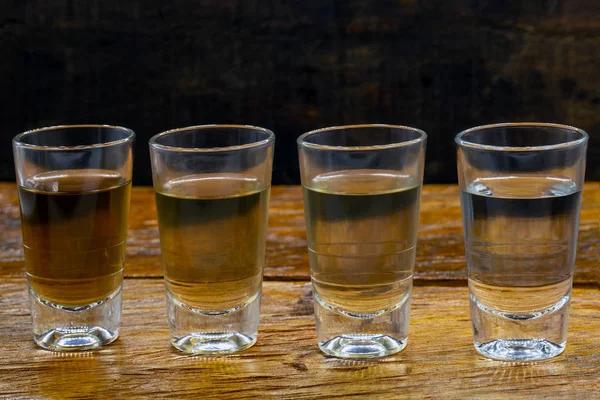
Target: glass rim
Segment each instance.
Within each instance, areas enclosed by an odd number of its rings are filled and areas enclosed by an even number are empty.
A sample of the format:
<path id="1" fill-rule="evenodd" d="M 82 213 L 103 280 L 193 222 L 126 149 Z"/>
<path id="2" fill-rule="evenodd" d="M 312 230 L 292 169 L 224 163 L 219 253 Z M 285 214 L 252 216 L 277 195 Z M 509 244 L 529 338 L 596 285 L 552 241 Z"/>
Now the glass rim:
<path id="1" fill-rule="evenodd" d="M 36 150 L 58 150 L 63 151 L 74 150 L 76 151 L 109 147 L 129 142 L 132 142 L 135 137 L 135 132 L 131 129 L 115 125 L 95 124 L 76 124 L 74 125 L 58 125 L 39 128 L 26 131 L 16 135 L 13 139 L 12 142 L 15 147 Z M 86 145 L 72 145 L 68 146 L 56 145 L 37 145 L 23 142 L 22 139 L 30 135 L 43 132 L 50 132 L 65 129 L 83 129 L 94 128 L 99 128 L 115 130 L 125 132 L 126 136 L 120 139 Z"/>
<path id="2" fill-rule="evenodd" d="M 208 124 L 206 125 L 198 125 L 168 130 L 157 134 L 151 137 L 149 141 L 149 146 L 151 149 L 176 152 L 186 152 L 209 153 L 233 151 L 255 148 L 266 146 L 274 142 L 275 136 L 271 130 L 253 125 L 231 124 Z M 212 129 L 241 129 L 249 131 L 258 131 L 266 134 L 266 138 L 264 139 L 241 145 L 236 145 L 216 147 L 193 147 L 191 148 L 166 145 L 157 143 L 157 140 L 165 136 L 195 130 L 210 130 Z"/>
<path id="3" fill-rule="evenodd" d="M 379 150 L 397 148 L 408 146 L 422 142 L 426 140 L 427 135 L 423 130 L 416 128 L 402 125 L 380 124 L 356 124 L 354 125 L 344 125 L 327 127 L 314 130 L 304 133 L 297 138 L 297 142 L 298 146 L 319 150 L 350 151 L 360 151 Z M 419 137 L 410 140 L 402 141 L 380 145 L 359 146 L 325 145 L 307 142 L 306 139 L 311 136 L 326 132 L 350 129 L 363 129 L 365 128 L 381 128 L 405 130 L 417 133 Z"/>
<path id="4" fill-rule="evenodd" d="M 573 126 L 554 123 L 528 122 L 519 122 L 515 123 L 501 123 L 477 126 L 462 131 L 455 136 L 455 143 L 460 147 L 481 150 L 498 151 L 519 152 L 542 151 L 550 150 L 574 148 L 579 146 L 587 141 L 590 136 L 583 130 Z M 580 137 L 576 139 L 555 144 L 535 146 L 502 146 L 474 143 L 462 138 L 467 134 L 479 131 L 498 128 L 519 128 L 517 127 L 534 128 L 549 128 L 557 130 L 572 131 L 580 135 Z"/>

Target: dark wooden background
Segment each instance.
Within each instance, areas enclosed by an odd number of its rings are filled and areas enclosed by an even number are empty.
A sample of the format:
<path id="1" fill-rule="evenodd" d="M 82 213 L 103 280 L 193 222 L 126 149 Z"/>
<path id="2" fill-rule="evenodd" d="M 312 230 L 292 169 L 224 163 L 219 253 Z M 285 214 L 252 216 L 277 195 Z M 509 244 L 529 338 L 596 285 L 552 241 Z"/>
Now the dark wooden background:
<path id="1" fill-rule="evenodd" d="M 299 183 L 295 137 L 308 130 L 331 125 L 373 122 L 413 125 L 429 133 L 425 181 L 444 183 L 456 181 L 453 136 L 462 129 L 479 124 L 507 121 L 545 121 L 572 124 L 588 131 L 592 139 L 588 157 L 588 178 L 600 181 L 600 3 L 595 0 L 545 0 L 511 1 L 475 0 L 322 0 L 318 1 L 192 0 L 0 0 L 0 180 L 14 180 L 10 139 L 22 130 L 61 123 L 100 123 L 124 125 L 137 132 L 135 184 L 151 184 L 147 142 L 150 136 L 165 129 L 205 123 L 248 123 L 271 128 L 277 135 L 274 183 Z"/>

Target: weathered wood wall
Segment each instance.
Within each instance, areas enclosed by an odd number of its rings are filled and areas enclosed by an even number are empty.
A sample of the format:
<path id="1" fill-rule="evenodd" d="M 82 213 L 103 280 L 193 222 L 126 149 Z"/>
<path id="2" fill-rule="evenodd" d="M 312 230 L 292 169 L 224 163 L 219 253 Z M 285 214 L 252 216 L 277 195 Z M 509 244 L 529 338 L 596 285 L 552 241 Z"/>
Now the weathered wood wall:
<path id="1" fill-rule="evenodd" d="M 567 123 L 586 129 L 592 137 L 588 160 L 588 178 L 600 181 L 600 49 L 600 4 L 593 0 L 490 1 L 486 0 L 338 0 L 304 1 L 211 0 L 194 1 L 122 0 L 5 0 L 0 2 L 0 180 L 14 180 L 10 138 L 25 129 L 61 123 L 107 123 L 128 126 L 138 133 L 135 183 L 150 184 L 147 141 L 150 136 L 168 128 L 207 123 L 246 123 L 269 127 L 277 133 L 275 183 L 298 183 L 295 137 L 307 130 L 328 125 L 367 122 L 393 123 L 417 126 L 429 132 L 426 182 L 452 182 L 456 180 L 453 136 L 462 129 L 484 123 L 531 120 Z"/>

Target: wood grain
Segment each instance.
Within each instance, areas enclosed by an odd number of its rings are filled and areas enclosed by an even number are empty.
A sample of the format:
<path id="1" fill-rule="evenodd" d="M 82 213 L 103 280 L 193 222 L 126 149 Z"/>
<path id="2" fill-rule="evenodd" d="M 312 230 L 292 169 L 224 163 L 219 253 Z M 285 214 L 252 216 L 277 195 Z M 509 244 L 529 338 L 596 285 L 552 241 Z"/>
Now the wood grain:
<path id="1" fill-rule="evenodd" d="M 350 361 L 327 357 L 318 351 L 316 340 L 300 187 L 274 187 L 272 193 L 261 321 L 258 344 L 240 355 L 213 358 L 185 356 L 170 347 L 166 321 L 164 287 L 161 277 L 158 236 L 152 189 L 147 187 L 133 188 L 122 323 L 119 340 L 102 350 L 72 354 L 53 353 L 38 348 L 33 344 L 20 245 L 19 213 L 15 185 L 0 183 L 0 371 L 0 397 L 12 399 L 138 399 L 142 398 L 207 399 L 287 398 L 296 399 L 367 398 L 485 399 L 508 398 L 564 399 L 597 397 L 600 388 L 600 292 L 590 283 L 598 266 L 598 204 L 600 189 L 598 183 L 588 183 L 585 191 L 567 351 L 551 361 L 532 364 L 501 363 L 485 359 L 474 352 L 469 317 L 468 291 L 464 279 L 464 259 L 457 187 L 452 185 L 426 185 L 423 191 L 417 267 L 417 285 L 414 289 L 408 347 L 400 354 L 377 361 Z"/>
<path id="2" fill-rule="evenodd" d="M 458 188 L 454 185 L 425 185 L 422 193 L 420 221 L 415 274 L 417 280 L 466 280 L 464 249 Z M 309 280 L 309 271 L 301 188 L 296 186 L 275 186 L 272 190 L 270 207 L 265 274 L 265 280 Z M 162 277 L 162 269 L 160 265 L 160 248 L 153 193 L 150 187 L 134 187 L 131 200 L 130 225 L 125 273 L 127 277 Z M 575 272 L 575 283 L 590 283 L 594 281 L 599 265 L 600 219 L 600 185 L 596 181 L 585 184 Z M 5 276 L 18 276 L 23 273 L 23 257 L 21 247 L 19 213 L 15 185 L 0 183 L 0 229 L 3 235 L 0 244 L 0 275 Z"/>
<path id="3" fill-rule="evenodd" d="M 598 292 L 590 288 L 574 289 L 567 350 L 552 361 L 534 364 L 515 364 L 491 361 L 479 356 L 473 349 L 466 287 L 418 287 L 414 289 L 408 347 L 397 355 L 377 361 L 346 361 L 325 356 L 317 349 L 310 286 L 307 282 L 265 282 L 259 339 L 256 346 L 236 356 L 212 358 L 184 356 L 171 349 L 165 317 L 164 287 L 160 279 L 126 279 L 124 290 L 124 309 L 120 338 L 113 344 L 100 351 L 71 354 L 59 354 L 36 348 L 31 338 L 31 327 L 26 303 L 25 280 L 10 278 L 0 282 L 0 335 L 2 339 L 0 357 L 0 395 L 50 399 L 169 398 L 237 399 L 256 398 L 322 399 L 341 398 L 431 398 L 435 399 L 474 398 L 596 398 L 600 373 L 600 320 Z"/>

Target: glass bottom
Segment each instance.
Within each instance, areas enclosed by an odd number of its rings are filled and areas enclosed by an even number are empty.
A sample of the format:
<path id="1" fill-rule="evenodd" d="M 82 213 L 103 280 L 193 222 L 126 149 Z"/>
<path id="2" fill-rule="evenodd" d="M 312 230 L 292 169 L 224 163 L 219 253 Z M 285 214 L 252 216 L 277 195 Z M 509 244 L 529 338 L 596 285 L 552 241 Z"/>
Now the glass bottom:
<path id="1" fill-rule="evenodd" d="M 556 356 L 563 352 L 566 346 L 570 303 L 570 280 L 566 286 L 566 295 L 562 289 L 558 294 L 542 288 L 540 293 L 530 294 L 521 288 L 487 287 L 482 290 L 474 291 L 471 285 L 470 306 L 474 337 L 474 345 L 477 351 L 483 356 L 502 361 L 539 361 L 548 359 Z M 537 301 L 539 303 L 543 299 L 547 300 L 549 304 L 544 309 L 536 308 L 528 309 L 526 305 Z M 525 306 L 515 307 L 516 304 Z"/>
<path id="2" fill-rule="evenodd" d="M 384 335 L 355 334 L 357 335 L 344 335 L 336 337 L 324 343 L 319 343 L 319 348 L 325 353 L 332 356 L 343 358 L 375 358 L 388 356 L 399 352 L 405 348 L 407 344 L 407 340 L 397 340 L 389 336 Z"/>
<path id="3" fill-rule="evenodd" d="M 120 322 L 122 302 L 122 290 L 120 286 L 114 293 L 102 300 L 82 307 L 70 308 L 48 302 L 38 297 L 36 293 L 30 287 L 31 310 L 33 326 L 34 340 L 36 344 L 45 349 L 53 351 L 86 351 L 100 348 L 111 343 L 117 339 Z"/>
<path id="4" fill-rule="evenodd" d="M 171 332 L 171 345 L 181 352 L 196 355 L 224 355 L 246 350 L 257 342 L 260 311 L 261 289 L 254 296 L 250 297 L 246 303 L 235 308 L 218 312 L 213 310 L 209 312 L 194 308 L 181 302 L 167 290 L 167 317 Z"/>
<path id="5" fill-rule="evenodd" d="M 399 352 L 406 347 L 408 334 L 410 307 L 410 291 L 407 291 L 401 302 L 386 310 L 364 314 L 343 312 L 324 302 L 315 290 L 313 294 L 314 303 L 318 346 L 326 354 L 334 357 L 363 359 L 385 357 Z"/>
<path id="6" fill-rule="evenodd" d="M 112 332 L 101 327 L 89 327 L 83 326 L 81 327 L 73 326 L 62 328 L 57 328 L 38 336 L 33 337 L 36 344 L 45 349 L 55 351 L 82 351 L 100 348 L 116 340 L 118 336 L 118 332 Z"/>
<path id="7" fill-rule="evenodd" d="M 256 343 L 257 338 L 248 336 L 238 332 L 203 332 L 201 333 L 192 333 L 180 338 L 172 338 L 171 343 L 176 349 L 187 354 L 218 355 L 229 354 L 245 350 L 249 348 Z"/>
<path id="8" fill-rule="evenodd" d="M 566 347 L 566 343 L 556 344 L 546 340 L 540 339 L 510 339 L 508 340 L 497 340 L 485 343 L 475 343 L 476 350 L 482 355 L 493 359 L 505 361 L 539 361 L 548 359 L 556 356 L 562 353 Z"/>

